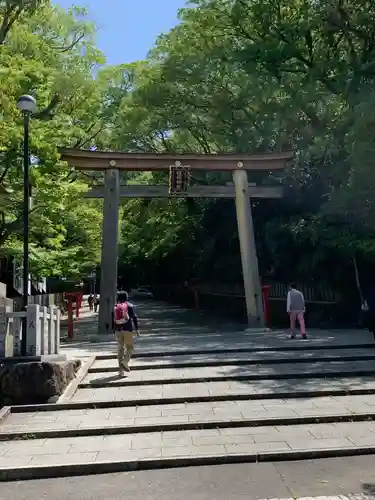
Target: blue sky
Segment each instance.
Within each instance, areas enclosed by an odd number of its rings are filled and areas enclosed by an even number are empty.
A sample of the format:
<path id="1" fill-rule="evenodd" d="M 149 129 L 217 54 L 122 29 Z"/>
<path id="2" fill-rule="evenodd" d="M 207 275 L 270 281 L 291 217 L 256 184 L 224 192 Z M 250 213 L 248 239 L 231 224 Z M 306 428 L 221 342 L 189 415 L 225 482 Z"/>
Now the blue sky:
<path id="1" fill-rule="evenodd" d="M 185 6 L 186 0 L 55 0 L 56 3 L 65 8 L 69 8 L 74 4 L 88 8 L 90 12 L 90 18 L 94 20 L 98 26 L 98 46 L 106 55 L 108 64 L 117 64 L 130 62 L 144 58 L 149 50 L 153 45 L 157 36 L 161 33 L 166 32 L 178 23 L 177 14 L 178 9 Z"/>

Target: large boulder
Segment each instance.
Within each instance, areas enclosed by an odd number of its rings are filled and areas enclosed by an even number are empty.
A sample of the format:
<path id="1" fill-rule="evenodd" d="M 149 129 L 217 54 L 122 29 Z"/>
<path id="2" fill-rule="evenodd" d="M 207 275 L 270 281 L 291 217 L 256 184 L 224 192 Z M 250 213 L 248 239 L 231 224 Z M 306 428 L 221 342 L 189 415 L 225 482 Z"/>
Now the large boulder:
<path id="1" fill-rule="evenodd" d="M 52 362 L 38 361 L 4 365 L 0 370 L 0 405 L 22 404 L 45 403 L 52 399 L 59 397 L 74 378 L 81 364 L 81 360 L 70 360 L 68 361 Z"/>

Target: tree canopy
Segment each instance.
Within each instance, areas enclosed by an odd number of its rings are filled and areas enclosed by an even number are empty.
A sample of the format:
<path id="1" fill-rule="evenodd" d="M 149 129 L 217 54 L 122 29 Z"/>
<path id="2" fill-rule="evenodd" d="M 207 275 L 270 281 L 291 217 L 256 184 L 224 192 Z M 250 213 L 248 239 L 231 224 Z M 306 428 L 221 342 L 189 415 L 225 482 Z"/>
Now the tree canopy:
<path id="1" fill-rule="evenodd" d="M 89 147 L 101 143 L 110 132 L 109 110 L 105 105 L 107 83 L 100 73 L 94 79 L 94 74 L 106 60 L 95 46 L 94 38 L 95 28 L 86 18 L 86 10 L 76 7 L 67 12 L 51 5 L 47 0 L 6 0 L 0 2 L 0 104 L 2 123 L 0 129 L 0 179 L 3 190 L 0 202 L 0 249 L 3 255 L 19 255 L 22 243 L 22 155 L 23 128 L 21 115 L 17 108 L 17 100 L 23 94 L 31 94 L 36 98 L 39 112 L 31 118 L 30 135 L 32 198 L 31 221 L 31 270 L 37 276 L 80 276 L 87 267 L 91 268 L 96 265 L 99 256 L 101 215 L 100 203 L 82 201 L 82 196 L 91 180 L 70 172 L 59 160 L 58 146 Z"/>
<path id="2" fill-rule="evenodd" d="M 361 10 L 355 1 L 329 0 L 314 2 L 307 0 L 196 0 L 193 6 L 180 11 L 180 24 L 165 35 L 160 36 L 145 62 L 125 68 L 124 81 L 132 81 L 132 88 L 123 93 L 113 142 L 117 149 L 132 150 L 221 152 L 226 151 L 250 152 L 294 149 L 295 160 L 280 178 L 286 188 L 285 200 L 254 203 L 258 250 L 262 276 L 285 280 L 329 281 L 332 286 L 354 284 L 353 259 L 358 259 L 363 266 L 372 266 L 375 254 L 374 237 L 373 125 L 375 35 L 372 28 L 375 12 L 372 2 L 362 2 Z M 159 201 L 147 204 L 147 225 L 138 201 L 130 202 L 123 225 L 131 245 L 131 253 L 126 248 L 124 259 L 130 260 L 135 256 L 160 268 L 161 276 L 169 275 L 180 279 L 182 274 L 220 281 L 227 280 L 241 281 L 236 226 L 233 203 L 219 200 L 212 202 L 175 202 L 175 211 L 161 214 Z M 224 176 L 210 175 L 200 182 L 220 182 Z M 185 263 L 182 271 L 178 264 L 182 258 Z M 160 218 L 168 219 L 169 229 Z"/>
<path id="3" fill-rule="evenodd" d="M 296 159 L 277 177 L 261 175 L 249 180 L 265 183 L 281 182 L 285 188 L 284 200 L 253 202 L 260 269 L 264 279 L 320 281 L 335 287 L 354 286 L 354 261 L 367 270 L 375 267 L 375 183 L 373 174 L 375 43 L 375 6 L 371 1 L 336 0 L 195 0 L 179 12 L 180 24 L 159 38 L 145 60 L 110 68 L 95 44 L 95 28 L 88 20 L 86 10 L 76 7 L 67 12 L 52 6 L 48 0 L 4 0 L 0 2 L 0 93 L 2 120 L 0 131 L 1 185 L 11 193 L 1 197 L 0 250 L 6 253 L 19 251 L 22 121 L 16 106 L 18 96 L 26 92 L 36 96 L 41 113 L 32 122 L 32 152 L 35 162 L 32 168 L 34 206 L 32 236 L 34 269 L 39 273 L 78 275 L 98 260 L 100 241 L 100 202 L 82 201 L 82 194 L 93 179 L 71 172 L 59 161 L 57 146 L 152 152 L 262 152 L 292 149 Z M 144 281 L 182 281 L 196 277 L 212 282 L 242 283 L 234 203 L 230 200 L 134 200 L 122 202 L 120 273 L 129 284 Z M 230 182 L 228 174 L 197 174 L 192 182 L 203 184 Z M 127 182 L 154 183 L 166 182 L 166 175 L 152 174 L 128 175 Z"/>

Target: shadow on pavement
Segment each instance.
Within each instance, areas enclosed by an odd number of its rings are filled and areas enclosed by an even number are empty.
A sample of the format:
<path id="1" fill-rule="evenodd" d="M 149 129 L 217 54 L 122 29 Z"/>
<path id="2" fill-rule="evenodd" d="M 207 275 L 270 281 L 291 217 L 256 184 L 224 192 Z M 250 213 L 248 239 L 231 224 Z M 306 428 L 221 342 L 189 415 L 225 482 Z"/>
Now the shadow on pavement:
<path id="1" fill-rule="evenodd" d="M 364 483 L 362 486 L 364 491 L 368 494 L 375 494 L 375 483 Z M 374 474 L 375 476 L 375 473 Z"/>
<path id="2" fill-rule="evenodd" d="M 125 376 L 127 375 L 121 376 L 118 374 L 115 375 L 106 377 L 102 377 L 95 379 L 95 382 L 98 383 L 105 383 L 112 382 L 120 380 L 124 380 L 128 377 Z"/>
<path id="3" fill-rule="evenodd" d="M 285 392 L 291 389 L 295 391 L 314 391 L 328 389 L 345 390 L 360 389 L 366 381 L 375 381 L 375 361 L 320 361 L 316 359 L 320 352 L 325 355 L 336 353 L 331 347 L 343 345 L 350 347 L 344 351 L 346 356 L 368 353 L 368 348 L 373 346 L 369 332 L 331 331 L 326 330 L 309 332 L 309 341 L 289 340 L 285 332 L 246 332 L 243 323 L 224 322 L 207 314 L 152 301 L 136 303 L 141 329 L 141 337 L 136 340 L 135 355 L 140 352 L 161 354 L 151 358 L 150 363 L 160 359 L 178 362 L 182 359 L 182 352 L 203 350 L 206 354 L 202 355 L 192 352 L 183 354 L 183 360 L 188 361 L 205 359 L 218 362 L 236 358 L 236 352 L 222 353 L 222 349 L 244 349 L 249 348 L 286 350 L 261 353 L 260 357 L 270 359 L 267 365 L 238 365 L 209 367 L 220 376 L 243 377 L 242 380 L 228 381 L 234 393 L 249 384 L 256 388 L 256 392 Z M 63 352 L 73 356 L 89 356 L 93 354 L 116 354 L 116 345 L 113 338 L 93 344 L 86 338 L 97 331 L 97 316 L 84 317 L 77 324 L 77 339 L 62 346 Z M 272 359 L 288 358 L 293 360 L 300 352 L 292 349 L 303 349 L 304 353 L 311 351 L 316 360 L 298 363 L 272 364 Z M 246 376 L 253 373 L 262 373 L 266 377 L 259 380 L 246 380 Z M 116 382 L 117 377 L 96 378 L 96 382 Z M 184 369 L 184 371 L 195 370 L 194 375 L 199 374 L 199 366 Z M 313 349 L 322 346 L 327 350 L 317 351 Z M 249 359 L 253 359 L 256 354 L 248 352 Z M 181 383 L 189 383 L 188 379 L 181 378 Z M 366 368 L 370 370 L 369 374 L 361 373 Z M 246 354 L 242 354 L 241 359 L 246 359 Z M 168 365 L 161 369 L 168 370 Z"/>

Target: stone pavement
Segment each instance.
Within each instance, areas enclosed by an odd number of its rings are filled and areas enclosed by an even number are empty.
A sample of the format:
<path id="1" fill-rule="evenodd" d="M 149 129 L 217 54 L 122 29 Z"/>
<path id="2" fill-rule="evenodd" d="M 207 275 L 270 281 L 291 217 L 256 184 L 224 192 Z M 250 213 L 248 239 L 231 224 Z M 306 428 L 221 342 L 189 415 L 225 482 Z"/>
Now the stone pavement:
<path id="1" fill-rule="evenodd" d="M 87 295 L 83 301 L 82 306 L 80 310 L 80 315 L 78 319 L 76 317 L 75 311 L 73 311 L 73 322 L 75 335 L 82 335 L 82 332 L 85 332 L 85 335 L 90 334 L 92 335 L 97 333 L 96 321 L 98 317 L 98 313 L 93 312 L 95 311 L 90 311 L 87 301 Z M 68 340 L 68 316 L 67 312 L 61 316 L 60 333 L 60 340 L 63 342 Z"/>
<path id="2" fill-rule="evenodd" d="M 375 499 L 375 495 L 362 493 L 357 493 L 359 494 L 354 494 L 334 496 L 334 495 L 330 496 L 308 497 L 292 497 L 280 499 L 266 499 L 269 500 L 373 500 Z"/>
<path id="3" fill-rule="evenodd" d="M 375 492 L 374 479 L 375 465 L 369 456 L 350 457 L 268 463 L 248 463 L 147 470 L 103 474 L 84 477 L 69 477 L 10 482 L 1 484 L 1 500 L 28 500 L 33 499 L 66 500 L 71 498 L 83 500 L 153 500 L 161 498 L 165 500 L 230 500 L 292 499 L 323 497 L 328 500 L 334 495 L 333 500 L 356 500 L 352 493 L 365 493 L 367 496 L 356 497 L 362 500 L 372 500 Z"/>
<path id="4" fill-rule="evenodd" d="M 200 313 L 150 302 L 139 305 L 142 333 L 137 343 L 131 371 L 126 378 L 118 378 L 115 356 L 116 345 L 110 340 L 90 342 L 81 329 L 76 340 L 65 345 L 64 350 L 68 355 L 86 358 L 87 375 L 78 378 L 76 391 L 56 405 L 15 407 L 0 422 L 0 476 L 1 480 L 59 476 L 190 465 L 220 464 L 375 454 L 375 345 L 367 332 L 311 331 L 307 341 L 288 340 L 284 332 L 241 331 L 240 325 L 205 320 Z M 82 319 L 84 325 L 91 320 L 90 332 L 95 328 L 94 317 Z"/>

